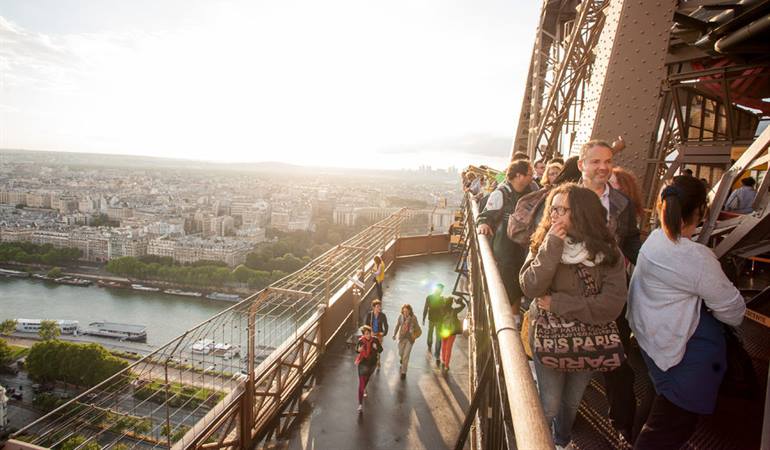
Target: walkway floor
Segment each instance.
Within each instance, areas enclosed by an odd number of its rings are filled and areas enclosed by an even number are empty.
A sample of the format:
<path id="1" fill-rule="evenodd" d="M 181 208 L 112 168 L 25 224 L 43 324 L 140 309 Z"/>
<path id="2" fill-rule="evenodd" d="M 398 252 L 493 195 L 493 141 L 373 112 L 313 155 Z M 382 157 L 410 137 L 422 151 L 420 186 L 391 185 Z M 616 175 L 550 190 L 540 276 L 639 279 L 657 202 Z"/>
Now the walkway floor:
<path id="1" fill-rule="evenodd" d="M 357 414 L 357 372 L 354 363 L 355 353 L 346 346 L 345 340 L 352 330 L 352 325 L 329 346 L 318 368 L 318 383 L 304 406 L 304 415 L 285 441 L 279 447 L 308 450 L 323 449 L 428 449 L 453 448 L 469 403 L 468 374 L 468 343 L 465 337 L 458 335 L 454 348 L 449 373 L 441 374 L 427 353 L 426 330 L 415 344 L 411 356 L 406 380 L 400 380 L 397 345 L 389 335 L 386 339 L 381 369 L 372 376 L 362 415 Z M 400 260 L 387 271 L 384 287 L 384 310 L 393 328 L 402 303 L 410 303 L 420 319 L 425 298 L 433 284 L 440 282 L 446 286 L 444 291 L 447 296 L 455 282 L 454 258 L 450 256 L 431 256 Z"/>

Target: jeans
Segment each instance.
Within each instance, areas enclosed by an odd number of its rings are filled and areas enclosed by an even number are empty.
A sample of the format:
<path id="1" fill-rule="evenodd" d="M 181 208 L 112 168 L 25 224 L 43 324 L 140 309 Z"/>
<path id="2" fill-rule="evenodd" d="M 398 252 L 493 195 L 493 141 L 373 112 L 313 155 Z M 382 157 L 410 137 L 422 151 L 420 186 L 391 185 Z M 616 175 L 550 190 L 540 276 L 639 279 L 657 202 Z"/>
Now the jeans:
<path id="1" fill-rule="evenodd" d="M 378 299 L 382 300 L 383 296 L 383 294 L 382 283 L 375 280 L 375 284 L 377 295 L 377 299 Z"/>
<path id="2" fill-rule="evenodd" d="M 556 445 L 564 446 L 568 445 L 571 439 L 571 430 L 575 420 L 578 408 L 585 390 L 592 376 L 592 372 L 588 371 L 582 372 L 563 372 L 543 366 L 535 357 L 535 368 L 539 393 L 546 421 L 553 426 L 554 441 Z"/>
<path id="3" fill-rule="evenodd" d="M 436 360 L 440 360 L 441 350 L 440 323 L 440 322 L 429 321 L 429 324 L 427 336 L 427 343 L 429 351 L 434 343 L 434 333 L 435 335 L 435 345 L 433 353 Z"/>
<path id="4" fill-rule="evenodd" d="M 365 375 L 359 375 L 358 398 L 359 405 L 362 404 L 365 390 L 369 380 L 369 376 Z"/>

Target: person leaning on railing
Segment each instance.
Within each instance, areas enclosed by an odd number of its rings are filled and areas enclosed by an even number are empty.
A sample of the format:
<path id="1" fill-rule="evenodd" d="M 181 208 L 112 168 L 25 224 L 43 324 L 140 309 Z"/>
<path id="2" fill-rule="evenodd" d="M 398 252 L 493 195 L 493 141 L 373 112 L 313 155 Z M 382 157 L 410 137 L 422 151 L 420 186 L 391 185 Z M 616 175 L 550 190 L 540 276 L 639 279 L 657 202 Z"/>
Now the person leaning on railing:
<path id="1" fill-rule="evenodd" d="M 699 415 L 710 414 L 715 410 L 718 391 L 727 366 L 725 334 L 721 322 L 733 326 L 740 325 L 746 309 L 742 294 L 728 279 L 715 255 L 708 247 L 690 240 L 706 211 L 707 197 L 705 187 L 697 178 L 677 175 L 662 191 L 657 206 L 662 228 L 653 230 L 642 246 L 631 281 L 628 308 L 628 320 L 640 347 L 656 392 L 651 411 L 635 443 L 635 449 L 680 449 L 695 431 Z"/>
<path id="2" fill-rule="evenodd" d="M 623 308 L 627 295 L 624 261 L 606 222 L 606 213 L 599 199 L 591 190 L 570 183 L 556 187 L 549 193 L 543 218 L 533 236 L 529 254 L 520 273 L 521 287 L 525 296 L 535 299 L 529 309 L 531 344 L 540 397 L 546 419 L 553 427 L 554 443 L 560 448 L 569 447 L 571 431 L 582 396 L 595 368 L 611 359 L 615 362 L 605 370 L 617 368 L 623 356 L 614 322 Z M 611 329 L 612 339 L 603 335 L 598 339 L 580 331 L 590 326 Z M 608 353 L 596 355 L 590 352 L 590 348 L 604 350 Z M 579 329 L 575 321 L 579 321 L 583 327 Z M 604 356 L 612 354 L 615 359 Z"/>
<path id="3" fill-rule="evenodd" d="M 533 172 L 530 161 L 521 159 L 511 163 L 506 173 L 506 181 L 498 186 L 490 195 L 483 211 L 479 214 L 477 228 L 479 233 L 488 236 L 493 236 L 492 246 L 495 259 L 510 302 L 515 313 L 519 312 L 522 293 L 517 276 L 526 255 L 526 249 L 509 239 L 506 232 L 509 216 L 514 210 L 519 199 L 533 190 L 531 187 Z"/>

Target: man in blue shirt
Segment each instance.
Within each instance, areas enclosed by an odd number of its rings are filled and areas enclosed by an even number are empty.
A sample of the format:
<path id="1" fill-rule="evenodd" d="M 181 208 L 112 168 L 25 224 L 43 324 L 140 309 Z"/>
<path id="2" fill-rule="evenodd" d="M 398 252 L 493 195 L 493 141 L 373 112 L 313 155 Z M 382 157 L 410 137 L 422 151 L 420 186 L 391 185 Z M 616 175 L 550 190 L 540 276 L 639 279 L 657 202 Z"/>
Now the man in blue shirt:
<path id="1" fill-rule="evenodd" d="M 372 309 L 366 314 L 365 324 L 371 327 L 373 335 L 379 340 L 380 346 L 382 346 L 384 342 L 384 337 L 387 336 L 388 328 L 387 316 L 382 311 L 382 307 L 381 300 L 376 299 L 372 301 Z M 379 359 L 379 353 L 378 355 L 377 367 L 379 368 L 380 364 Z"/>

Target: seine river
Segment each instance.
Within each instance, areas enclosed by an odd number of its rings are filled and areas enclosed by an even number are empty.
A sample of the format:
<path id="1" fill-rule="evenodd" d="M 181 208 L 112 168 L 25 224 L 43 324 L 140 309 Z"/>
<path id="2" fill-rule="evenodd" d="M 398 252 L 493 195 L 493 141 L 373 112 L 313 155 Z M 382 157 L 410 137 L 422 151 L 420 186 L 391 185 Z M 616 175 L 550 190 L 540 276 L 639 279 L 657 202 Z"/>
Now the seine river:
<path id="1" fill-rule="evenodd" d="M 125 289 L 111 289 L 94 286 L 84 287 L 61 285 L 39 280 L 0 277 L 0 320 L 21 318 L 34 319 L 60 319 L 79 320 L 81 328 L 95 321 L 106 321 L 146 325 L 147 329 L 147 344 L 156 347 L 166 343 L 183 332 L 221 311 L 233 305 L 233 303 L 192 297 L 183 297 L 151 292 L 142 292 Z"/>

